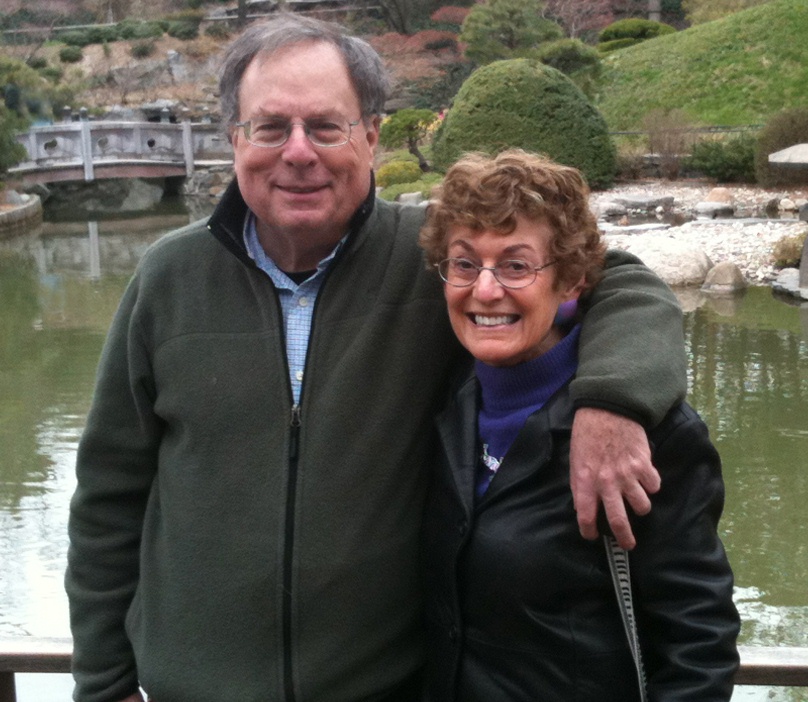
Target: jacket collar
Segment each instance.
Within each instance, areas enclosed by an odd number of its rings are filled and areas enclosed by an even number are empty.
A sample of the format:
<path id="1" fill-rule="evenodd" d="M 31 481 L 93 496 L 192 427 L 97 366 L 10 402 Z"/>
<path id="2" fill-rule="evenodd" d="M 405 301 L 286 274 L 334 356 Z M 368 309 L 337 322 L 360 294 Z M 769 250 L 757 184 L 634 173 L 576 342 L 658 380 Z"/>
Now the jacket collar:
<path id="1" fill-rule="evenodd" d="M 243 238 L 243 228 L 248 209 L 238 186 L 237 180 L 234 176 L 206 225 L 213 235 L 217 239 L 244 264 L 255 267 L 255 263 L 246 250 Z M 344 249 L 353 244 L 363 226 L 373 212 L 375 205 L 375 177 L 372 171 L 369 191 L 366 198 L 353 215 L 348 225 L 349 235 Z"/>
<path id="2" fill-rule="evenodd" d="M 480 508 L 505 490 L 528 477 L 547 464 L 553 454 L 553 443 L 571 432 L 574 410 L 569 393 L 569 383 L 562 387 L 544 407 L 530 416 L 508 452 L 506 467 L 498 474 L 476 506 L 474 491 L 481 450 L 478 434 L 477 418 L 480 405 L 480 389 L 476 377 L 472 376 L 462 384 L 448 405 L 437 417 L 437 428 L 445 456 L 454 480 L 456 489 L 467 515 L 471 515 L 475 507 Z"/>

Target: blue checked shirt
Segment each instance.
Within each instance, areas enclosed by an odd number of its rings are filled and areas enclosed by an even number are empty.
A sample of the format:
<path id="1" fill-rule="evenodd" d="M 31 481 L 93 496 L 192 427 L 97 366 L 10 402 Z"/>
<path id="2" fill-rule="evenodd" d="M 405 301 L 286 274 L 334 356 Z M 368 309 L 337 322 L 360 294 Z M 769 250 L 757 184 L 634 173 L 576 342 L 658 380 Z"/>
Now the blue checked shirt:
<path id="1" fill-rule="evenodd" d="M 255 216 L 250 212 L 245 221 L 243 237 L 247 252 L 259 268 L 269 276 L 278 291 L 283 315 L 287 357 L 294 403 L 298 405 L 304 375 L 306 355 L 310 335 L 314 306 L 328 268 L 346 239 L 340 241 L 330 255 L 320 261 L 314 274 L 298 286 L 267 255 L 259 241 L 255 225 Z"/>

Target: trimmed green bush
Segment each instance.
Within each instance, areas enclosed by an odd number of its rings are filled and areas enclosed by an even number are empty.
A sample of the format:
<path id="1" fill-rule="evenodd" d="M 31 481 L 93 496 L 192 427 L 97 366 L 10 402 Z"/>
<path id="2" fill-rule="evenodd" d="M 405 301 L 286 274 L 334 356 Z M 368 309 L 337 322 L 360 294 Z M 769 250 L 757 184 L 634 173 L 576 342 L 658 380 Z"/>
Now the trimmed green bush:
<path id="1" fill-rule="evenodd" d="M 748 133 L 726 139 L 696 142 L 691 149 L 691 155 L 685 159 L 684 166 L 689 169 L 697 171 L 722 183 L 738 182 L 743 183 L 756 183 L 754 163 L 756 139 Z"/>
<path id="2" fill-rule="evenodd" d="M 808 142 L 808 107 L 799 107 L 783 111 L 773 116 L 759 133 L 755 155 L 755 171 L 758 183 L 765 187 L 773 187 L 785 185 L 796 185 L 808 183 L 808 167 L 771 166 L 768 161 L 768 155 L 793 145 Z"/>
<path id="3" fill-rule="evenodd" d="M 118 33 L 121 39 L 131 40 L 134 39 L 140 39 L 157 38 L 161 37 L 164 31 L 160 23 L 156 21 L 147 22 L 128 19 L 118 23 Z"/>
<path id="4" fill-rule="evenodd" d="M 136 58 L 145 58 L 154 54 L 156 49 L 156 45 L 154 40 L 143 40 L 145 41 L 140 41 L 133 44 L 130 49 L 130 54 Z"/>
<path id="5" fill-rule="evenodd" d="M 40 70 L 47 67 L 48 63 L 46 58 L 41 56 L 31 56 L 26 60 L 26 64 L 31 68 L 36 70 Z"/>
<path id="6" fill-rule="evenodd" d="M 86 30 L 89 44 L 101 44 L 107 42 L 113 42 L 119 39 L 118 29 L 117 25 L 113 26 L 97 26 L 91 27 Z"/>
<path id="7" fill-rule="evenodd" d="M 379 167 L 376 173 L 376 182 L 378 186 L 385 188 L 391 185 L 403 183 L 411 183 L 420 179 L 422 172 L 418 164 L 411 161 L 392 161 Z"/>
<path id="8" fill-rule="evenodd" d="M 173 21 L 168 24 L 167 34 L 171 37 L 185 41 L 192 40 L 198 37 L 199 31 L 199 25 L 191 22 L 179 21 Z"/>
<path id="9" fill-rule="evenodd" d="M 641 41 L 676 32 L 675 27 L 659 22 L 638 18 L 631 18 L 616 21 L 604 28 L 599 35 L 599 42 L 606 42 L 621 39 L 632 39 Z"/>
<path id="10" fill-rule="evenodd" d="M 615 170 L 615 149 L 610 139 L 606 124 L 601 115 L 576 85 L 559 71 L 534 60 L 516 59 L 491 63 L 475 71 L 463 85 L 435 137 L 433 144 L 433 162 L 438 169 L 445 170 L 465 152 L 478 151 L 494 154 L 509 148 L 522 148 L 528 151 L 542 153 L 563 164 L 579 168 L 593 188 L 607 188 L 613 181 Z"/>
<path id="11" fill-rule="evenodd" d="M 83 52 L 81 47 L 69 45 L 62 48 L 59 52 L 59 58 L 62 63 L 76 63 L 82 60 L 83 56 Z"/>
<path id="12" fill-rule="evenodd" d="M 586 70 L 597 70 L 600 64 L 599 54 L 594 48 L 577 39 L 566 38 L 544 44 L 538 48 L 536 57 L 543 63 L 552 67 L 569 76 L 579 71 Z"/>
<path id="13" fill-rule="evenodd" d="M 56 37 L 56 39 L 70 46 L 79 47 L 83 47 L 92 43 L 89 33 L 87 31 L 79 30 L 73 30 L 67 32 L 59 33 Z"/>

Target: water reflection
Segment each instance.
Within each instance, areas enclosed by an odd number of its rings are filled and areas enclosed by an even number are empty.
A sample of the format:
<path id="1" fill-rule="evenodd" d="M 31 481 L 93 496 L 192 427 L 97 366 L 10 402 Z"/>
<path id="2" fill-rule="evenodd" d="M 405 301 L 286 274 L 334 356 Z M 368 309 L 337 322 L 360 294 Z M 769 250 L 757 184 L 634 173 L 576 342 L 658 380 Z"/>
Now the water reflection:
<path id="1" fill-rule="evenodd" d="M 46 223 L 39 231 L 0 244 L 0 487 L 0 636 L 27 634 L 46 636 L 68 636 L 66 601 L 62 591 L 68 502 L 74 487 L 73 467 L 76 445 L 85 420 L 102 340 L 131 271 L 147 246 L 167 230 L 189 223 L 187 214 L 89 223 Z M 697 292 L 682 296 L 689 353 L 690 401 L 705 418 L 723 458 L 728 500 L 721 527 L 736 575 L 738 605 L 743 617 L 743 642 L 765 645 L 808 645 L 808 522 L 804 506 L 808 503 L 808 306 L 797 308 L 772 299 L 769 289 L 752 289 L 739 298 L 706 298 Z M 766 700 L 798 700 L 798 691 L 765 692 Z M 741 689 L 735 699 L 763 699 L 759 690 L 752 697 Z"/>

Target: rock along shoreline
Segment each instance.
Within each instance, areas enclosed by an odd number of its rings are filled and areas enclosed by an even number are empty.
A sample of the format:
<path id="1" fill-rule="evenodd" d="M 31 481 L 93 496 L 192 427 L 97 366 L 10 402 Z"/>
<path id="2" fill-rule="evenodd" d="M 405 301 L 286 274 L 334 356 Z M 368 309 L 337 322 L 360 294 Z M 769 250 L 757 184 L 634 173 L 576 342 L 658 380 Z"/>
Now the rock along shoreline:
<path id="1" fill-rule="evenodd" d="M 770 285 L 775 282 L 780 271 L 773 266 L 772 251 L 775 243 L 783 237 L 800 234 L 808 229 L 808 222 L 799 220 L 797 211 L 779 212 L 776 218 L 766 217 L 766 210 L 787 199 L 797 209 L 808 201 L 808 187 L 785 190 L 766 189 L 747 186 L 721 186 L 725 209 L 713 208 L 714 217 L 703 214 L 712 210 L 706 206 L 717 188 L 712 184 L 675 181 L 643 181 L 619 185 L 607 191 L 594 192 L 591 197 L 592 210 L 598 215 L 600 228 L 608 245 L 613 248 L 630 249 L 642 248 L 644 240 L 666 237 L 684 245 L 703 251 L 713 265 L 726 261 L 737 265 L 748 285 L 759 286 Z M 631 225 L 613 209 L 608 216 L 610 204 L 618 201 L 627 202 L 630 215 L 633 204 L 650 203 L 651 220 L 656 209 L 659 221 Z M 728 210 L 733 213 L 732 218 L 721 215 Z"/>

